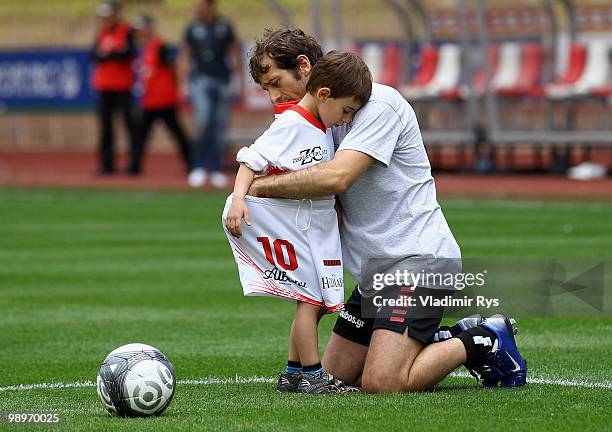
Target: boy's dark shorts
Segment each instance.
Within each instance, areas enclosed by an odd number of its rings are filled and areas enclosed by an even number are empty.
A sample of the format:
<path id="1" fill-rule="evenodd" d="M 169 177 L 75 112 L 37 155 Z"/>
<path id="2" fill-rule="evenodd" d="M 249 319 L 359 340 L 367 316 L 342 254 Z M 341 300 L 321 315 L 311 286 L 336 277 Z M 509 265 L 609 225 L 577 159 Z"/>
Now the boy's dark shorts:
<path id="1" fill-rule="evenodd" d="M 362 312 L 362 295 L 356 287 L 345 304 L 345 310 L 341 312 L 335 324 L 333 332 L 351 341 L 368 347 L 373 331 L 377 329 L 387 329 L 402 334 L 406 332 L 408 336 L 426 345 L 432 342 L 434 333 L 438 330 L 444 311 L 444 307 L 432 307 L 422 308 L 419 301 L 414 307 L 399 307 L 383 306 L 379 309 L 369 308 L 372 312 L 367 314 L 367 319 Z M 440 290 L 428 290 L 417 287 L 411 295 L 416 297 L 421 294 L 433 295 L 437 297 L 442 297 L 449 294 L 449 292 Z"/>

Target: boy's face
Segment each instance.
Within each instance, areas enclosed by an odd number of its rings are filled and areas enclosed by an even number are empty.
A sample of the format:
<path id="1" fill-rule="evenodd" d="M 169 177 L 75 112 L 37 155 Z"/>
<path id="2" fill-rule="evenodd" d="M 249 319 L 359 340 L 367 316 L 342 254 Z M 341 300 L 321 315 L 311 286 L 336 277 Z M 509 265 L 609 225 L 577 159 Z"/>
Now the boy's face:
<path id="1" fill-rule="evenodd" d="M 329 89 L 323 88 L 318 90 L 317 95 L 319 116 L 324 125 L 328 128 L 345 124 L 350 122 L 355 112 L 361 108 L 361 104 L 357 101 L 355 97 L 350 97 L 336 98 L 325 96 L 326 92 L 328 95 Z"/>
<path id="2" fill-rule="evenodd" d="M 296 76 L 293 70 L 280 69 L 273 60 L 269 56 L 265 55 L 261 63 L 269 66 L 268 71 L 260 76 L 260 84 L 263 89 L 268 92 L 270 99 L 272 103 L 283 103 L 301 99 L 306 93 L 306 85 L 309 75 L 305 75 L 298 71 L 299 79 Z"/>

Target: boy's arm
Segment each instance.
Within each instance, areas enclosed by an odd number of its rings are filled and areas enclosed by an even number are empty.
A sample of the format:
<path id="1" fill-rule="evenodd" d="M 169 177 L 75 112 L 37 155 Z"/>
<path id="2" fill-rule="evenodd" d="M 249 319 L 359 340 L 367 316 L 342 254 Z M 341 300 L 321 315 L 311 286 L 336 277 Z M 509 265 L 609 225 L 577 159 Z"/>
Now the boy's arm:
<path id="1" fill-rule="evenodd" d="M 243 199 L 247 194 L 255 177 L 255 172 L 249 168 L 245 163 L 241 163 L 236 177 L 233 194 L 234 199 L 236 198 Z"/>
<path id="2" fill-rule="evenodd" d="M 245 197 L 254 178 L 255 172 L 249 168 L 246 164 L 241 163 L 236 179 L 234 189 L 231 206 L 226 217 L 226 226 L 232 235 L 238 238 L 242 236 L 241 221 L 244 220 L 247 225 L 251 225 L 249 214 L 245 201 Z"/>
<path id="3" fill-rule="evenodd" d="M 285 198 L 301 198 L 327 196 L 345 192 L 364 171 L 374 162 L 374 158 L 364 153 L 353 150 L 341 150 L 336 153 L 334 159 L 314 166 L 310 168 L 285 174 L 259 178 L 254 180 L 249 191 L 250 195 L 266 194 L 271 196 Z"/>

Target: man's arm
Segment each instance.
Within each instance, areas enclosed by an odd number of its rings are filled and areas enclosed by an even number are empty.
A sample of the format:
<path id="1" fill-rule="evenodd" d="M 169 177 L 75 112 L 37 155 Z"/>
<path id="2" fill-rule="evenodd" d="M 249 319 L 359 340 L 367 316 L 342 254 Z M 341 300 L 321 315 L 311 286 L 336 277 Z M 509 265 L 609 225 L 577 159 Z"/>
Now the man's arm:
<path id="1" fill-rule="evenodd" d="M 362 173 L 373 163 L 374 159 L 367 154 L 352 150 L 341 150 L 335 155 L 334 159 L 328 162 L 322 163 L 307 169 L 279 175 L 256 178 L 249 191 L 250 195 L 266 194 L 273 197 L 290 198 L 302 198 L 327 196 L 345 192 Z"/>
<path id="2" fill-rule="evenodd" d="M 159 61 L 163 64 L 168 66 L 173 67 L 175 63 L 175 59 L 172 53 L 170 48 L 165 44 L 162 44 L 159 49 Z"/>

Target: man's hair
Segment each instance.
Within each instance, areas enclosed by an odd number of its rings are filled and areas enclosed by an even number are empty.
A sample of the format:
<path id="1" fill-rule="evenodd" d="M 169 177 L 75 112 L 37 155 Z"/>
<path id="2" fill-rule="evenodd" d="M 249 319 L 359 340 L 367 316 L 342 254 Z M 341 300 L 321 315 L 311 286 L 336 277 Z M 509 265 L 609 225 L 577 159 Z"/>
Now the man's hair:
<path id="1" fill-rule="evenodd" d="M 372 76 L 368 67 L 361 57 L 354 53 L 350 52 L 343 52 L 331 51 L 319 60 L 314 66 L 309 80 L 306 86 L 307 92 L 314 95 L 319 88 L 326 87 L 331 90 L 330 97 L 337 98 L 354 97 L 362 106 L 369 100 L 372 89 Z"/>
<path id="2" fill-rule="evenodd" d="M 96 12 L 98 16 L 103 17 L 109 17 L 120 12 L 122 8 L 122 3 L 118 0 L 105 0 L 98 5 Z"/>
<path id="3" fill-rule="evenodd" d="M 276 64 L 281 69 L 292 70 L 296 79 L 299 79 L 298 62 L 298 56 L 305 55 L 309 60 L 311 65 L 315 65 L 323 55 L 322 49 L 316 38 L 303 32 L 302 30 L 283 27 L 276 29 L 266 28 L 261 38 L 257 39 L 255 45 L 249 53 L 249 63 L 250 73 L 254 81 L 259 84 L 262 75 L 269 71 L 269 65 L 263 65 L 263 59 L 265 55 L 269 56 Z"/>

